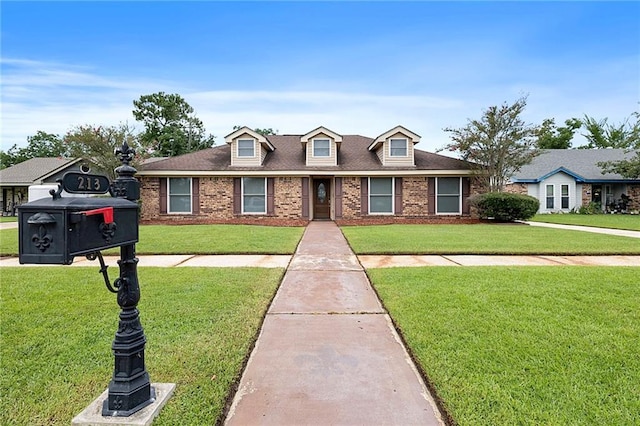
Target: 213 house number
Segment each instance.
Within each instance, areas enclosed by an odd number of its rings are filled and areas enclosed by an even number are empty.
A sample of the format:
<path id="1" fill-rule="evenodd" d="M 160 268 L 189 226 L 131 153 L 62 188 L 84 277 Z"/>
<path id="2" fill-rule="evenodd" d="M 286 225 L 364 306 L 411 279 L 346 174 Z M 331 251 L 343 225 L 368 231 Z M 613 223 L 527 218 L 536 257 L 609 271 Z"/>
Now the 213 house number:
<path id="1" fill-rule="evenodd" d="M 77 189 L 80 190 L 97 191 L 101 191 L 105 189 L 101 187 L 101 183 L 99 178 L 93 178 L 90 176 L 77 176 Z"/>

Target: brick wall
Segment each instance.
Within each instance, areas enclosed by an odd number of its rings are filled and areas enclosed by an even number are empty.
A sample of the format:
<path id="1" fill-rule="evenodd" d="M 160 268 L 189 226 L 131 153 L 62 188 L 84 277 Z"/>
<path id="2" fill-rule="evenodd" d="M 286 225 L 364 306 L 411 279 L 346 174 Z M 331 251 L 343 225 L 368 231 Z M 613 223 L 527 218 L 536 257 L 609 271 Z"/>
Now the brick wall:
<path id="1" fill-rule="evenodd" d="M 591 184 L 583 183 L 582 185 L 581 206 L 587 207 L 591 202 L 592 200 L 592 186 Z"/>
<path id="2" fill-rule="evenodd" d="M 159 178 L 153 177 L 147 178 L 143 177 L 139 179 L 140 185 L 141 214 L 140 219 L 143 221 L 156 220 L 159 216 L 159 193 L 160 191 Z"/>
<path id="3" fill-rule="evenodd" d="M 403 216 L 411 216 L 413 217 L 428 216 L 427 177 L 404 177 L 402 182 L 403 210 Z"/>
<path id="4" fill-rule="evenodd" d="M 361 217 L 361 204 L 360 200 L 361 196 L 360 181 L 360 177 L 353 177 L 349 176 L 347 177 L 343 177 L 342 187 L 343 193 L 343 206 L 342 204 L 343 219 L 356 219 Z"/>
<path id="5" fill-rule="evenodd" d="M 509 193 L 511 193 L 523 195 L 527 195 L 528 193 L 528 189 L 527 184 L 521 183 L 511 183 L 504 186 L 504 192 Z"/>
<path id="6" fill-rule="evenodd" d="M 631 198 L 628 206 L 628 210 L 633 211 L 640 211 L 640 184 L 627 184 L 627 195 Z"/>
<path id="7" fill-rule="evenodd" d="M 274 184 L 274 193 L 275 209 L 274 213 L 277 218 L 284 219 L 299 219 L 302 214 L 302 179 L 298 177 L 276 177 Z"/>

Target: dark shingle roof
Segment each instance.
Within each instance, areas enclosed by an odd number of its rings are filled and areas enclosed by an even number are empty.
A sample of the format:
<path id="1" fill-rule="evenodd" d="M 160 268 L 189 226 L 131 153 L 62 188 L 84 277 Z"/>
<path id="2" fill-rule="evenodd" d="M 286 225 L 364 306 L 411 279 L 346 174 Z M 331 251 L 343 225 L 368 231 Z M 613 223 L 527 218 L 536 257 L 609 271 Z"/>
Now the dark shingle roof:
<path id="1" fill-rule="evenodd" d="M 625 180 L 620 174 L 610 173 L 603 174 L 601 168 L 596 164 L 599 162 L 612 161 L 616 161 L 632 157 L 634 153 L 627 153 L 622 149 L 550 149 L 542 152 L 539 156 L 535 157 L 531 163 L 522 167 L 520 171 L 514 174 L 512 181 L 539 181 L 558 171 L 563 170 L 579 178 L 587 181 L 610 180 Z"/>
<path id="2" fill-rule="evenodd" d="M 375 153 L 367 150 L 373 139 L 357 135 L 345 135 L 341 144 L 337 166 L 319 166 L 310 167 L 305 165 L 305 153 L 300 141 L 301 135 L 271 135 L 266 137 L 276 150 L 268 153 L 262 167 L 232 167 L 230 147 L 228 144 L 174 157 L 140 166 L 139 171 L 230 171 L 245 170 L 278 171 L 326 170 L 345 171 L 409 170 L 467 170 L 471 168 L 471 164 L 465 161 L 419 150 L 414 151 L 416 167 L 383 167 Z"/>
<path id="3" fill-rule="evenodd" d="M 33 184 L 39 184 L 43 179 L 65 167 L 79 161 L 79 159 L 72 159 L 56 157 L 39 157 L 30 159 L 0 171 L 0 181 L 3 186 L 25 186 Z"/>

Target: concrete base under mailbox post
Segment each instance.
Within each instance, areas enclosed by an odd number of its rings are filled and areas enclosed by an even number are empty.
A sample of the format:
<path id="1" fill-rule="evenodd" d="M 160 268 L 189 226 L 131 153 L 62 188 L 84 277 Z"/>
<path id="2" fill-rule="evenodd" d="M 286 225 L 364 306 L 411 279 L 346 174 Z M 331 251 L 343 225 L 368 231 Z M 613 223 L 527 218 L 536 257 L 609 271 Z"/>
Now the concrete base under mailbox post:
<path id="1" fill-rule="evenodd" d="M 99 425 L 120 426 L 127 426 L 131 425 L 140 426 L 148 426 L 158 414 L 167 401 L 172 395 L 175 389 L 176 385 L 172 383 L 152 383 L 151 385 L 155 390 L 156 399 L 153 403 L 128 417 L 108 417 L 102 416 L 102 411 L 103 401 L 108 397 L 108 389 L 72 420 L 72 426 L 95 426 Z"/>

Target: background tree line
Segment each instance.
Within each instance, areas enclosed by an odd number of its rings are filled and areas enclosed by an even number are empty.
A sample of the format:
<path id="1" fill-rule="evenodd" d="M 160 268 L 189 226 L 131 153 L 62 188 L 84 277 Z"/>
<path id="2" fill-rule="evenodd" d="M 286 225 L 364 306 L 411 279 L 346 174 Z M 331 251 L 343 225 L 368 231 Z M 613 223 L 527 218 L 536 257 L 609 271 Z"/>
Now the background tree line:
<path id="1" fill-rule="evenodd" d="M 586 115 L 582 118 L 569 118 L 560 126 L 556 125 L 554 118 L 547 118 L 539 125 L 528 124 L 521 118 L 527 103 L 527 97 L 523 96 L 511 104 L 505 103 L 487 108 L 479 119 L 469 119 L 466 126 L 459 128 L 445 128 L 453 141 L 442 148 L 459 154 L 461 158 L 478 164 L 489 177 L 487 184 L 488 191 L 501 191 L 508 179 L 524 165 L 528 163 L 543 149 L 571 149 L 575 133 L 581 130 L 587 144 L 577 148 L 621 148 L 636 151 L 636 156 L 629 160 L 599 164 L 604 171 L 615 172 L 627 177 L 640 177 L 640 113 L 636 112 L 621 123 L 609 123 L 607 118 L 599 120 Z M 133 117 L 144 124 L 144 131 L 137 133 L 126 123 L 110 127 L 82 125 L 73 128 L 63 136 L 40 131 L 27 138 L 27 147 L 19 148 L 15 144 L 6 152 L 0 150 L 0 169 L 36 157 L 81 157 L 93 165 L 94 169 L 112 175 L 117 163 L 112 152 L 126 140 L 138 153 L 137 161 L 150 157 L 163 157 L 174 156 L 211 147 L 215 142 L 215 136 L 206 133 L 202 122 L 195 114 L 194 110 L 179 94 L 157 93 L 145 95 L 133 101 Z M 257 132 L 265 135 L 276 134 L 272 128 L 257 129 Z M 234 125 L 234 130 L 242 127 Z"/>
<path id="2" fill-rule="evenodd" d="M 557 126 L 553 118 L 546 119 L 539 125 L 527 124 L 522 118 L 522 114 L 526 107 L 527 97 L 523 96 L 512 104 L 504 103 L 498 106 L 492 106 L 484 110 L 480 119 L 469 119 L 465 126 L 458 128 L 444 128 L 449 134 L 452 141 L 442 149 L 458 153 L 461 158 L 477 164 L 482 171 L 482 176 L 486 178 L 479 181 L 490 192 L 501 192 L 511 176 L 533 160 L 543 149 L 571 149 L 574 136 L 580 128 L 588 144 L 576 148 L 620 148 L 635 152 L 635 156 L 627 160 L 597 163 L 604 172 L 614 172 L 628 178 L 640 178 L 640 113 L 636 112 L 620 124 L 609 123 L 607 119 L 597 120 L 586 115 L 582 119 L 574 118 L 567 119 L 563 126 Z"/>
<path id="3" fill-rule="evenodd" d="M 134 108 L 132 112 L 135 119 L 143 123 L 145 129 L 137 134 L 128 123 L 122 123 L 116 126 L 81 125 L 74 127 L 63 136 L 42 131 L 28 137 L 26 147 L 19 147 L 15 144 L 6 151 L 0 151 L 0 169 L 37 157 L 63 157 L 72 158 L 81 157 L 91 164 L 94 169 L 113 177 L 113 169 L 119 165 L 113 151 L 125 141 L 137 151 L 137 161 L 150 157 L 164 157 L 178 155 L 211 147 L 215 142 L 215 136 L 206 133 L 202 122 L 195 114 L 194 109 L 179 95 L 160 92 L 149 95 L 144 95 L 133 102 Z"/>

